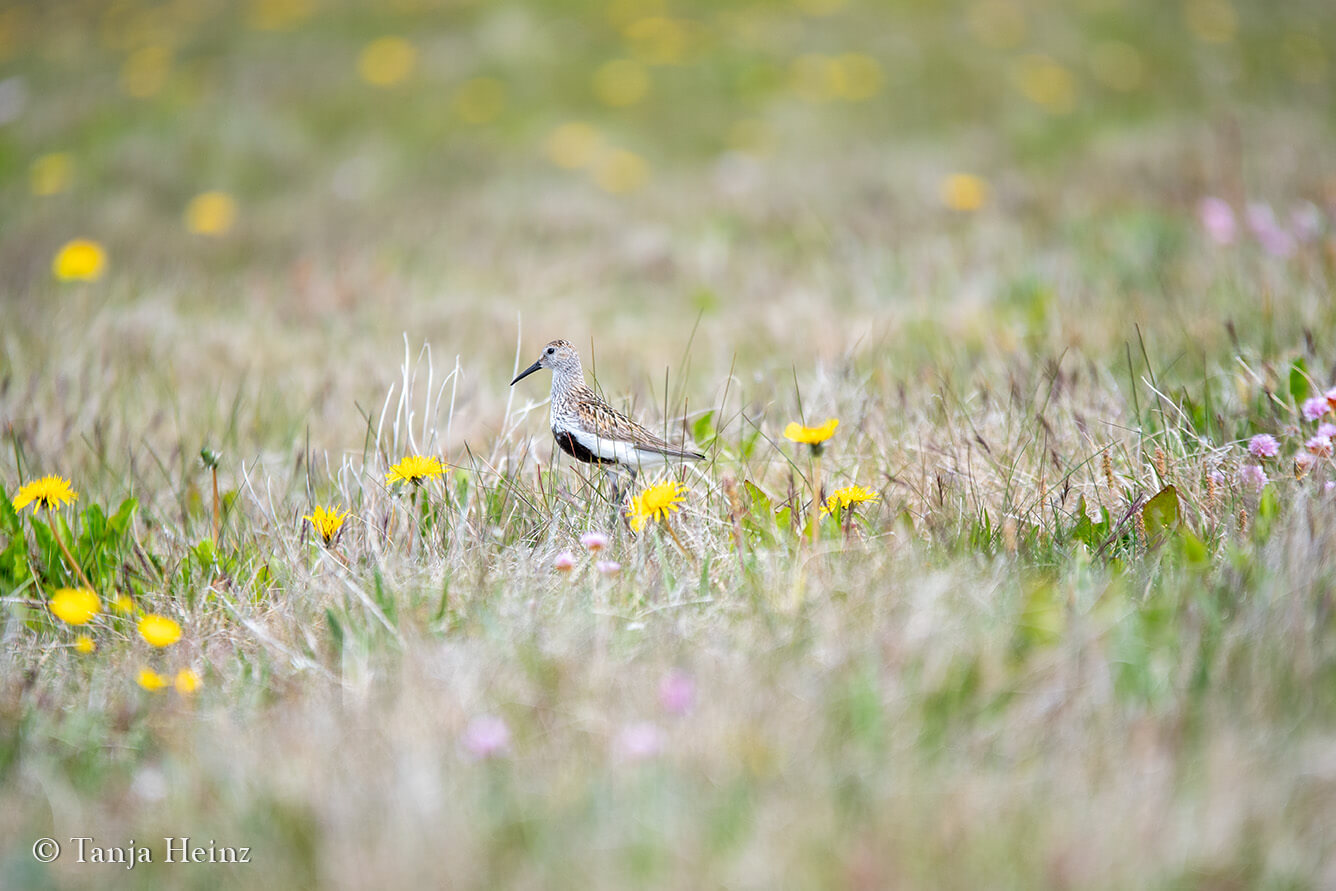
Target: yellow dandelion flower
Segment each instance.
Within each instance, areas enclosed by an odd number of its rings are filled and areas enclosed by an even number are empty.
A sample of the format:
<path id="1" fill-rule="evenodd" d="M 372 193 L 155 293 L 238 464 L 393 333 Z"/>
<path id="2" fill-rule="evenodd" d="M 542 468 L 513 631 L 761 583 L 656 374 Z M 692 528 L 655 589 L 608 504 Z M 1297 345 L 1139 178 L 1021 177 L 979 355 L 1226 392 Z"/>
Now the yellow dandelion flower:
<path id="1" fill-rule="evenodd" d="M 615 149 L 601 155 L 595 163 L 592 173 L 595 183 L 603 190 L 613 194 L 625 194 L 639 189 L 649 177 L 649 165 L 641 156 L 624 149 Z"/>
<path id="2" fill-rule="evenodd" d="M 104 249 L 98 242 L 86 239 L 74 239 L 62 246 L 53 259 L 52 270 L 56 278 L 62 281 L 94 281 L 101 277 L 106 263 L 106 255 Z"/>
<path id="3" fill-rule="evenodd" d="M 649 16 L 630 23 L 623 32 L 636 58 L 644 63 L 666 65 L 678 63 L 685 57 L 689 43 L 688 31 L 683 24 L 673 19 L 661 16 Z"/>
<path id="4" fill-rule="evenodd" d="M 314 13 L 315 0 L 250 0 L 247 16 L 247 25 L 255 30 L 270 31 L 278 31 L 289 30 Z"/>
<path id="5" fill-rule="evenodd" d="M 877 500 L 880 496 L 878 492 L 859 485 L 853 485 L 834 491 L 827 499 L 823 512 L 828 514 L 834 513 L 836 509 L 847 509 L 852 506 Z"/>
<path id="6" fill-rule="evenodd" d="M 387 36 L 372 41 L 365 46 L 359 56 L 357 64 L 358 71 L 363 80 L 375 86 L 386 87 L 397 85 L 409 77 L 415 68 L 417 57 L 417 50 L 411 43 L 401 37 Z"/>
<path id="7" fill-rule="evenodd" d="M 845 53 L 835 59 L 836 72 L 834 83 L 840 98 L 852 102 L 861 102 L 872 98 L 880 92 L 883 82 L 883 72 L 880 64 L 874 57 L 861 53 Z"/>
<path id="8" fill-rule="evenodd" d="M 70 625 L 82 625 L 87 623 L 101 611 L 101 601 L 92 590 L 61 588 L 53 594 L 48 604 L 52 613 L 63 622 Z"/>
<path id="9" fill-rule="evenodd" d="M 186 227 L 192 233 L 211 236 L 219 236 L 228 232 L 234 224 L 237 216 L 237 204 L 231 196 L 221 191 L 208 191 L 197 195 L 187 205 L 184 216 Z"/>
<path id="10" fill-rule="evenodd" d="M 144 667 L 139 670 L 136 681 L 140 687 L 150 692 L 158 692 L 167 686 L 169 682 L 166 678 L 149 667 Z"/>
<path id="11" fill-rule="evenodd" d="M 800 56 L 791 63 L 789 71 L 789 87 L 801 99 L 812 102 L 825 102 L 832 101 L 840 97 L 844 89 L 844 75 L 843 68 L 837 60 L 818 53 L 808 53 Z"/>
<path id="12" fill-rule="evenodd" d="M 87 635 L 81 635 L 76 638 L 74 645 L 75 650 L 81 654 L 92 654 L 96 649 L 96 643 L 93 638 Z"/>
<path id="13" fill-rule="evenodd" d="M 1013 78 L 1016 86 L 1028 99 L 1053 114 L 1065 114 L 1071 112 L 1075 106 L 1076 92 L 1076 81 L 1069 69 L 1047 56 L 1040 54 L 1030 54 L 1021 59 L 1013 70 Z"/>
<path id="14" fill-rule="evenodd" d="M 166 83 L 172 64 L 172 52 L 168 47 L 160 45 L 150 45 L 137 50 L 128 57 L 122 67 L 120 75 L 120 85 L 123 92 L 134 98 L 148 98 L 159 92 Z"/>
<path id="15" fill-rule="evenodd" d="M 575 169 L 587 166 L 596 158 L 602 143 L 602 138 L 598 130 L 590 124 L 576 121 L 563 124 L 554 129 L 547 139 L 546 148 L 547 157 L 557 166 L 568 169 Z"/>
<path id="16" fill-rule="evenodd" d="M 679 481 L 671 480 L 651 486 L 632 498 L 630 524 L 633 530 L 639 532 L 648 520 L 666 520 L 669 514 L 679 510 L 678 503 L 683 500 L 686 489 Z"/>
<path id="17" fill-rule="evenodd" d="M 35 480 L 20 487 L 12 501 L 13 507 L 17 512 L 32 503 L 35 509 L 40 508 L 53 509 L 65 503 L 71 503 L 78 499 L 78 493 L 71 490 L 71 481 L 52 475 Z"/>
<path id="18" fill-rule="evenodd" d="M 174 682 L 174 686 L 177 692 L 182 695 L 189 695 L 194 693 L 199 687 L 201 682 L 198 675 L 195 671 L 188 669 L 183 669 L 176 674 Z"/>
<path id="19" fill-rule="evenodd" d="M 808 427 L 795 422 L 789 423 L 786 427 L 784 433 L 785 438 L 797 443 L 801 443 L 816 447 L 822 445 L 833 436 L 835 430 L 839 423 L 838 419 L 829 418 L 825 423 L 817 427 Z"/>
<path id="20" fill-rule="evenodd" d="M 624 107 L 633 105 L 643 100 L 649 91 L 650 83 L 649 75 L 644 65 L 637 61 L 626 59 L 615 59 L 604 64 L 597 69 L 593 77 L 593 90 L 599 101 L 611 107 Z"/>
<path id="21" fill-rule="evenodd" d="M 343 524 L 349 512 L 339 512 L 339 504 L 330 510 L 322 506 L 315 507 L 312 514 L 302 518 L 309 521 L 316 531 L 322 538 L 326 546 L 330 546 L 337 535 Z"/>
<path id="22" fill-rule="evenodd" d="M 1229 0 L 1187 0 L 1183 8 L 1183 16 L 1189 28 L 1198 39 L 1208 43 L 1228 43 L 1233 39 L 1238 27 L 1238 19 L 1237 14 Z"/>
<path id="23" fill-rule="evenodd" d="M 942 202 L 953 211 L 970 212 L 978 210 L 986 203 L 988 196 L 988 183 L 979 176 L 966 173 L 955 173 L 946 177 L 942 182 L 940 192 Z"/>
<path id="24" fill-rule="evenodd" d="M 123 594 L 119 594 L 112 602 L 111 606 L 114 611 L 121 614 L 130 614 L 134 608 L 134 604 L 131 598 Z"/>
<path id="25" fill-rule="evenodd" d="M 152 646 L 162 648 L 172 645 L 180 639 L 182 632 L 181 626 L 174 620 L 166 617 L 149 614 L 141 618 L 138 624 L 139 633 Z"/>
<path id="26" fill-rule="evenodd" d="M 416 485 L 429 478 L 445 474 L 448 469 L 443 466 L 440 460 L 434 457 L 426 457 L 418 455 L 405 456 L 399 463 L 392 466 L 387 474 L 387 483 L 408 482 Z"/>
<path id="27" fill-rule="evenodd" d="M 73 178 L 73 157 L 67 152 L 58 152 L 42 155 L 33 161 L 29 170 L 31 192 L 38 196 L 48 196 L 58 194 L 67 190 Z"/>
<path id="28" fill-rule="evenodd" d="M 455 93 L 452 102 L 454 110 L 461 120 L 468 124 L 479 125 L 491 122 L 500 116 L 505 109 L 507 102 L 507 90 L 505 84 L 496 78 L 488 77 L 477 77 L 462 84 Z"/>

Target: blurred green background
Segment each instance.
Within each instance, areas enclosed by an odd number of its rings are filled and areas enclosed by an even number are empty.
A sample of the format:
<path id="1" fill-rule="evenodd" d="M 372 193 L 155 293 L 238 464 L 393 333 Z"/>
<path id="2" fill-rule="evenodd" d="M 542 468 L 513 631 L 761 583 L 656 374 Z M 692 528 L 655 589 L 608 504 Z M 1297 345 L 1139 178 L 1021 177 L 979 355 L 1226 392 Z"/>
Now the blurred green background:
<path id="1" fill-rule="evenodd" d="M 8 3 L 0 14 L 0 183 L 6 210 L 0 222 L 0 259 L 8 292 L 49 277 L 50 256 L 65 238 L 79 233 L 103 242 L 118 265 L 287 261 L 314 246 L 338 249 L 411 225 L 419 232 L 401 248 L 440 251 L 430 227 L 431 210 L 484 182 L 506 181 L 518 215 L 533 181 L 554 177 L 629 200 L 684 171 L 712 168 L 722 190 L 770 164 L 818 156 L 828 161 L 883 146 L 942 153 L 982 181 L 940 185 L 944 200 L 965 209 L 994 195 L 1012 173 L 1040 171 L 1111 133 L 1191 117 L 1224 129 L 1252 126 L 1236 109 L 1292 110 L 1331 126 L 1336 10 L 1332 3 L 1131 0 L 911 2 L 836 0 L 736 3 L 617 0 L 596 3 L 283 0 L 126 2 Z M 233 231 L 225 246 L 201 246 L 189 231 Z M 189 211 L 194 197 L 213 191 L 222 198 Z M 907 199 L 894 191 L 866 201 Z M 1227 193 L 1239 182 L 1206 183 Z M 1178 184 L 1189 195 L 1203 183 Z"/>

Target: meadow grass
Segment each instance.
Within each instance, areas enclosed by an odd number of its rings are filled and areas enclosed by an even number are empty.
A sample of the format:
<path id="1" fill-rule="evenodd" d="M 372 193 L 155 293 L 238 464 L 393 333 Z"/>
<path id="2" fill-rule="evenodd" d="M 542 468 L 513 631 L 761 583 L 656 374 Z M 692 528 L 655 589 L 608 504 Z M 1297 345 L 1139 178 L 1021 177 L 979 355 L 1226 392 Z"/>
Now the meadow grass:
<path id="1" fill-rule="evenodd" d="M 1322 4 L 1211 3 L 678 5 L 265 3 L 12 5 L 0 17 L 0 109 L 22 107 L 0 130 L 0 388 L 0 887 L 1324 888 L 1336 884 L 1336 500 L 1331 463 L 1302 407 L 1336 385 L 1330 11 Z M 545 376 L 506 385 L 554 337 L 575 342 L 605 397 L 672 439 L 693 440 L 709 458 L 670 474 L 686 486 L 680 509 L 632 534 L 601 474 L 562 458 L 548 435 Z M 106 267 L 88 281 L 59 281 L 51 258 L 76 236 L 103 247 Z M 164 863 L 170 836 L 251 851 L 249 865 Z M 12 507 L 21 487 L 51 473 L 69 479 L 79 499 L 55 510 Z M 151 865 L 75 863 L 75 838 L 150 849 Z M 51 611 L 56 591 L 85 585 L 98 592 L 102 612 L 76 627 Z M 419 485 L 386 483 L 391 466 L 417 453 L 449 468 Z M 643 66 L 648 93 L 623 105 L 625 83 L 596 73 L 618 58 Z M 840 420 L 817 464 L 785 428 Z M 1231 206 L 1236 232 L 1225 244 L 1199 218 L 1210 195 Z M 138 628 L 145 614 L 178 622 L 181 640 L 155 647 Z M 828 495 L 857 484 L 877 494 L 849 511 L 821 514 Z M 378 87 L 400 61 L 382 36 L 402 36 L 415 53 L 401 82 Z M 306 516 L 335 505 L 348 513 L 327 544 Z M 235 220 L 196 204 L 211 189 L 234 202 Z M 1279 439 L 1276 457 L 1249 454 L 1258 433 Z M 65 849 L 53 864 L 33 858 L 43 836 Z M 596 555 L 579 542 L 591 530 L 611 538 Z M 35 163 L 65 153 L 66 179 Z"/>

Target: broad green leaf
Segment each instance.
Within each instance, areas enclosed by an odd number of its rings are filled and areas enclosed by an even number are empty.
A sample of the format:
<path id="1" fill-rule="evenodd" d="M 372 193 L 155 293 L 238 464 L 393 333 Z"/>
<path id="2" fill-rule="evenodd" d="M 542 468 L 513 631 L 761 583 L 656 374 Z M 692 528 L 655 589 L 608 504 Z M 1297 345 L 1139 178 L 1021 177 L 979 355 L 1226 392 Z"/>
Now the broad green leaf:
<path id="1" fill-rule="evenodd" d="M 118 538 L 123 537 L 129 528 L 138 505 L 137 499 L 127 498 L 121 504 L 116 512 L 109 520 L 109 525 Z"/>
<path id="2" fill-rule="evenodd" d="M 758 513 L 772 514 L 772 500 L 756 485 L 749 480 L 744 480 L 743 484 L 744 488 L 752 502 L 753 512 Z"/>
<path id="3" fill-rule="evenodd" d="M 1144 505 L 1142 513 L 1149 545 L 1153 547 L 1157 545 L 1179 525 L 1179 499 L 1175 488 L 1171 485 L 1164 488 Z"/>
<path id="4" fill-rule="evenodd" d="M 1185 530 L 1179 538 L 1181 550 L 1184 558 L 1189 564 L 1200 565 L 1209 563 L 1209 552 L 1204 542 L 1194 534 Z"/>

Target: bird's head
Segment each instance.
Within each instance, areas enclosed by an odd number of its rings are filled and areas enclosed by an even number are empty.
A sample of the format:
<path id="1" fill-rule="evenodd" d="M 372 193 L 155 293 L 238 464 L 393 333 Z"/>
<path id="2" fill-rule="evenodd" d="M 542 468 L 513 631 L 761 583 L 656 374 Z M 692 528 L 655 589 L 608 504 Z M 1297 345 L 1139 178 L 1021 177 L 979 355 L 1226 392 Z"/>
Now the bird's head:
<path id="1" fill-rule="evenodd" d="M 546 368 L 558 373 L 582 375 L 580 359 L 576 350 L 568 341 L 559 339 L 546 344 L 536 361 L 513 379 L 511 385 L 542 368 Z"/>

